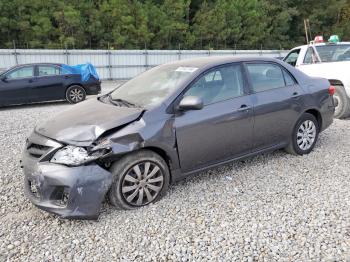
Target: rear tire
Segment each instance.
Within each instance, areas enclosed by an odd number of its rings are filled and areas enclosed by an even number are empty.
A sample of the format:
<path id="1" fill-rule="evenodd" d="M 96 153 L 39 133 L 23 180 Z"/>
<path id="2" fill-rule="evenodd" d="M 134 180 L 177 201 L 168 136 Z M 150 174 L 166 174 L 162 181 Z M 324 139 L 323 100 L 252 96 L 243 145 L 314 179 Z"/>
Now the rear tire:
<path id="1" fill-rule="evenodd" d="M 69 103 L 74 104 L 84 101 L 86 98 L 86 92 L 84 88 L 78 85 L 71 85 L 66 91 L 66 99 Z"/>
<path id="2" fill-rule="evenodd" d="M 142 150 L 129 154 L 123 157 L 112 165 L 111 170 L 113 177 L 112 185 L 108 193 L 109 202 L 118 209 L 133 209 L 153 203 L 161 199 L 168 189 L 170 179 L 170 175 L 168 167 L 164 159 L 154 152 L 149 150 Z"/>
<path id="3" fill-rule="evenodd" d="M 308 113 L 304 113 L 299 119 L 294 127 L 290 143 L 285 149 L 285 151 L 291 154 L 296 155 L 300 155 L 309 154 L 313 149 L 317 141 L 320 129 L 319 124 L 317 120 L 313 115 Z"/>
<path id="4" fill-rule="evenodd" d="M 335 94 L 334 94 L 333 98 L 335 102 L 336 107 L 335 109 L 334 118 L 342 119 L 348 117 L 350 114 L 350 100 L 347 95 L 343 87 L 344 86 L 335 86 L 336 90 Z"/>

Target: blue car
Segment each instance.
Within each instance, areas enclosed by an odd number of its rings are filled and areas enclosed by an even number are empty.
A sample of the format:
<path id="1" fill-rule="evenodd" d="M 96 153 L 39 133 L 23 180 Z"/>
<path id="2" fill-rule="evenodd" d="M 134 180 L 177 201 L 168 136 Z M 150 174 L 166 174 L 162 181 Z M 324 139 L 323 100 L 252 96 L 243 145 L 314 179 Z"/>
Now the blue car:
<path id="1" fill-rule="evenodd" d="M 101 92 L 101 83 L 97 75 L 94 70 L 93 66 L 89 64 L 80 71 L 76 67 L 71 67 L 63 64 L 43 63 L 37 64 L 26 64 L 15 66 L 4 72 L 0 76 L 0 106 L 4 106 L 51 101 L 64 100 L 74 104 L 85 100 L 86 95 L 95 95 Z M 87 69 L 93 67 L 92 74 Z"/>

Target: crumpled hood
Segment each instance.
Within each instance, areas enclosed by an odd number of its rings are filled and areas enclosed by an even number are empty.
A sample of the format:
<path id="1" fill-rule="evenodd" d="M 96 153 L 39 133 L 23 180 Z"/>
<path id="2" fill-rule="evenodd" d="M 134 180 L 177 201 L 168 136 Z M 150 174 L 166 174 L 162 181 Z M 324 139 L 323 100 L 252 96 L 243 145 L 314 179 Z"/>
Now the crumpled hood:
<path id="1" fill-rule="evenodd" d="M 114 105 L 102 103 L 95 98 L 84 102 L 80 103 L 52 118 L 43 124 L 39 125 L 35 128 L 35 131 L 40 134 L 47 137 L 66 144 L 81 146 L 88 146 L 106 131 L 129 123 L 137 119 L 142 113 L 144 109 L 139 108 L 119 107 Z"/>

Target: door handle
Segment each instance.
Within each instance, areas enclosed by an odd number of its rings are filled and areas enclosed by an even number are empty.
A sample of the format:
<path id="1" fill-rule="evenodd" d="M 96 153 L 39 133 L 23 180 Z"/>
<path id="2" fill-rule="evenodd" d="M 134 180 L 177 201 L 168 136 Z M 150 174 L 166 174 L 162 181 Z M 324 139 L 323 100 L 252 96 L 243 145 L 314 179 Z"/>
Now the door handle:
<path id="1" fill-rule="evenodd" d="M 35 79 L 29 79 L 28 82 L 31 83 L 35 82 L 37 80 Z"/>
<path id="2" fill-rule="evenodd" d="M 241 106 L 238 110 L 239 112 L 248 111 L 252 108 L 251 107 L 244 104 L 245 105 L 241 105 Z"/>
<path id="3" fill-rule="evenodd" d="M 300 95 L 299 94 L 298 92 L 294 92 L 292 95 L 292 97 L 296 97 Z"/>

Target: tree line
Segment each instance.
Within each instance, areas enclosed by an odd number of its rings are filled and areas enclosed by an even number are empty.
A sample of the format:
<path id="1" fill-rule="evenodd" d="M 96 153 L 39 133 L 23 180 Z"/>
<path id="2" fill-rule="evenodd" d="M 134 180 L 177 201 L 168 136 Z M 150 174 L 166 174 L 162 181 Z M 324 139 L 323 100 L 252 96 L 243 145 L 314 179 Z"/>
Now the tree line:
<path id="1" fill-rule="evenodd" d="M 350 0 L 203 0 L 52 0 L 0 0 L 0 48 L 13 48 L 14 43 L 19 48 L 31 48 L 122 49 L 227 49 L 258 49 L 262 48 L 287 49 L 297 45 L 305 43 L 304 19 L 309 19 L 311 32 L 313 36 L 321 34 L 328 38 L 331 34 L 338 34 L 343 40 L 350 40 Z"/>

